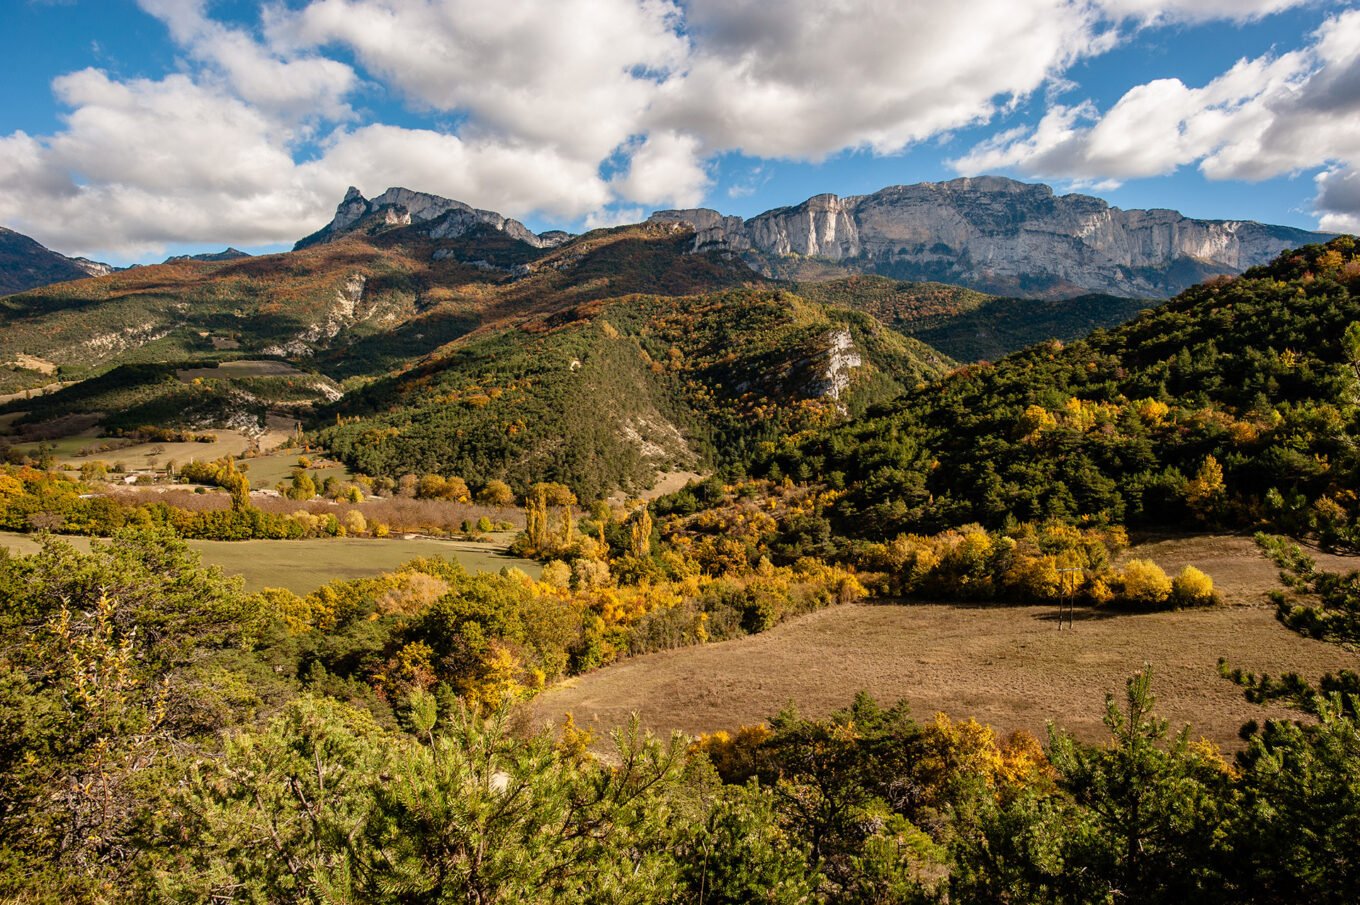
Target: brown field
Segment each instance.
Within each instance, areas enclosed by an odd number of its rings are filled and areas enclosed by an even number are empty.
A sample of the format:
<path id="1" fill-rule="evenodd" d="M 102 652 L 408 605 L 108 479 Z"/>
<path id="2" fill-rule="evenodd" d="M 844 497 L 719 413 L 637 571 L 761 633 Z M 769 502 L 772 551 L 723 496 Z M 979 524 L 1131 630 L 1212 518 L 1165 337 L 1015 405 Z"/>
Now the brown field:
<path id="1" fill-rule="evenodd" d="M 1202 535 L 1158 538 L 1149 538 L 1131 548 L 1118 558 L 1121 563 L 1133 558 L 1152 559 L 1172 576 L 1187 565 L 1193 565 L 1209 574 L 1214 580 L 1216 590 L 1225 602 L 1231 604 L 1261 604 L 1267 601 L 1268 592 L 1279 587 L 1277 568 L 1261 554 L 1251 536 L 1239 535 Z M 1360 556 L 1342 556 L 1323 553 L 1315 549 L 1307 549 L 1308 554 L 1314 558 L 1322 569 L 1342 572 L 1360 568 Z"/>
<path id="2" fill-rule="evenodd" d="M 83 463 L 99 461 L 110 467 L 119 465 L 131 472 L 162 469 L 168 461 L 183 464 L 193 460 L 209 461 L 226 456 L 237 457 L 256 444 L 255 439 L 239 431 L 226 429 L 215 429 L 202 432 L 216 438 L 211 442 L 141 442 L 101 452 L 92 452 L 104 443 L 119 444 L 117 438 L 101 437 L 96 429 L 90 428 L 73 434 L 49 440 L 58 469 L 77 470 Z M 22 452 L 35 453 L 39 444 L 35 441 L 14 444 Z M 89 450 L 87 455 L 79 454 Z"/>
<path id="3" fill-rule="evenodd" d="M 692 734 L 759 723 L 792 702 L 804 715 L 823 716 L 846 705 L 862 689 L 885 701 L 906 700 L 918 718 L 928 719 L 936 712 L 977 719 L 1003 732 L 1024 728 L 1042 737 L 1050 720 L 1088 741 L 1106 737 L 1101 721 L 1105 693 L 1121 690 L 1126 677 L 1151 662 L 1160 713 L 1176 727 L 1191 722 L 1194 732 L 1227 749 L 1238 747 L 1237 731 L 1245 721 L 1284 713 L 1247 704 L 1238 689 L 1217 675 L 1218 657 L 1245 669 L 1273 672 L 1296 671 L 1306 676 L 1360 666 L 1357 657 L 1334 645 L 1302 638 L 1279 625 L 1268 608 L 1247 607 L 1078 619 L 1074 631 L 1057 631 L 1052 607 L 976 607 L 918 604 L 910 605 L 852 605 L 820 611 L 758 635 L 733 641 L 648 655 L 563 683 L 543 694 L 533 705 L 537 721 L 556 724 L 570 711 L 581 726 L 604 729 L 622 725 L 635 710 L 645 726 L 662 733 L 677 730 Z"/>
<path id="4" fill-rule="evenodd" d="M 1334 645 L 1302 638 L 1279 625 L 1264 597 L 1277 583 L 1276 570 L 1245 537 L 1216 536 L 1162 540 L 1136 547 L 1127 555 L 1153 559 L 1171 572 L 1190 562 L 1212 575 L 1229 604 L 1211 609 L 1145 614 L 1079 612 L 1074 631 L 1058 632 L 1052 606 L 856 605 L 823 610 L 746 639 L 643 656 L 569 681 L 545 692 L 533 705 L 533 716 L 541 723 L 557 723 L 570 711 L 579 724 L 602 730 L 623 724 L 634 711 L 653 731 L 697 733 L 761 722 L 791 702 L 805 715 L 822 716 L 847 705 L 860 689 L 886 701 L 905 699 L 922 720 L 941 710 L 957 718 L 973 717 L 1002 731 L 1025 729 L 1042 736 L 1050 720 L 1089 741 L 1106 737 L 1101 721 L 1106 692 L 1120 692 L 1127 677 L 1150 662 L 1161 715 L 1230 750 L 1240 746 L 1236 732 L 1247 720 L 1284 715 L 1284 711 L 1251 705 L 1216 671 L 1219 657 L 1246 670 L 1276 674 L 1292 671 L 1314 678 L 1328 671 L 1360 668 L 1360 657 Z M 1323 566 L 1339 570 L 1356 567 L 1356 558 L 1319 557 Z"/>

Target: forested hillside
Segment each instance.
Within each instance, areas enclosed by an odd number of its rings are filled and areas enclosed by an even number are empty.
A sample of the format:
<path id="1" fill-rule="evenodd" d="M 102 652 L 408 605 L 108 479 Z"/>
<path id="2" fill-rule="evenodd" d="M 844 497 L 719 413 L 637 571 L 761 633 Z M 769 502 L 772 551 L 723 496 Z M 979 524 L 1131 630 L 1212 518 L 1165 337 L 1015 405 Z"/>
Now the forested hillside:
<path id="1" fill-rule="evenodd" d="M 927 282 L 906 282 L 875 275 L 862 275 L 816 283 L 796 283 L 798 293 L 811 300 L 862 311 L 903 333 L 920 340 L 959 361 L 995 360 L 1047 339 L 1071 340 L 1082 338 L 1097 328 L 1117 326 L 1134 317 L 1138 312 L 1155 304 L 1145 299 L 1128 299 L 1105 295 L 1087 295 L 1057 299 L 1000 298 L 960 286 Z"/>
<path id="2" fill-rule="evenodd" d="M 475 483 L 502 477 L 521 489 L 538 480 L 564 481 L 587 500 L 618 487 L 643 489 L 657 470 L 747 462 L 762 442 L 771 443 L 786 432 L 836 421 L 941 374 L 952 362 L 919 343 L 896 335 L 866 316 L 814 306 L 785 291 L 751 289 L 682 297 L 640 295 L 589 303 L 462 339 L 409 370 L 346 396 L 332 408 L 341 423 L 322 431 L 319 439 L 357 470 L 376 475 L 434 472 L 456 474 Z"/>
<path id="3" fill-rule="evenodd" d="M 970 366 L 849 424 L 790 438 L 766 462 L 772 473 L 846 488 L 830 511 L 844 532 L 878 537 L 976 522 L 997 527 L 1016 521 L 1057 519 L 1135 525 L 1272 525 L 1291 532 L 1314 532 L 1326 543 L 1352 547 L 1360 542 L 1357 526 L 1357 395 L 1360 391 L 1360 270 L 1354 239 L 1345 237 L 1285 254 L 1270 266 L 1198 286 L 1131 323 L 1072 344 L 1046 343 L 990 365 Z"/>
<path id="4" fill-rule="evenodd" d="M 631 292 L 692 293 L 762 281 L 743 265 L 708 256 L 682 254 L 683 238 L 672 228 L 638 227 L 593 232 L 558 250 L 540 250 L 493 230 L 476 230 L 448 239 L 434 239 L 408 228 L 350 236 L 341 241 L 291 253 L 217 262 L 182 260 L 39 289 L 0 299 L 0 361 L 11 365 L 1 388 L 24 388 L 50 382 L 53 371 L 68 380 L 97 374 L 119 364 L 259 356 L 313 361 L 331 377 L 384 373 L 484 324 L 508 317 Z"/>

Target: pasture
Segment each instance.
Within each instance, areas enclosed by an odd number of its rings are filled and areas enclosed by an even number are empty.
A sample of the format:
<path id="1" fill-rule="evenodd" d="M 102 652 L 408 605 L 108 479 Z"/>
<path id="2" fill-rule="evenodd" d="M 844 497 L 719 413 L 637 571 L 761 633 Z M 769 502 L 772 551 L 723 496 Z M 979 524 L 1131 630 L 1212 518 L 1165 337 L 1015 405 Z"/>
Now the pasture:
<path id="1" fill-rule="evenodd" d="M 1278 571 L 1246 536 L 1206 535 L 1147 539 L 1119 558 L 1150 558 L 1172 574 L 1190 563 L 1210 573 L 1225 604 L 1214 608 L 1142 614 L 1079 610 L 1073 631 L 1057 631 L 1056 610 L 1045 606 L 959 605 L 921 603 L 855 605 L 824 610 L 744 639 L 639 657 L 563 683 L 538 697 L 532 708 L 538 722 L 555 723 L 570 711 L 580 725 L 600 731 L 624 724 L 634 710 L 654 731 L 700 733 L 761 722 L 791 703 L 806 715 L 823 716 L 846 705 L 862 689 L 884 701 L 907 700 L 919 720 L 943 711 L 956 718 L 975 718 L 1001 731 L 1024 729 L 1043 737 L 1049 720 L 1090 741 L 1103 738 L 1104 695 L 1121 692 L 1126 678 L 1150 662 L 1161 714 L 1177 729 L 1184 724 L 1225 749 L 1239 748 L 1238 729 L 1249 720 L 1283 715 L 1283 711 L 1251 705 L 1216 669 L 1220 657 L 1245 670 L 1276 675 L 1292 671 L 1314 679 L 1329 671 L 1360 668 L 1360 657 L 1335 645 L 1303 638 L 1278 624 L 1266 594 L 1279 586 Z M 1360 558 L 1310 552 L 1326 570 L 1347 571 L 1360 566 Z"/>
<path id="2" fill-rule="evenodd" d="M 117 438 L 101 437 L 93 430 L 41 442 L 15 443 L 16 448 L 31 455 L 44 446 L 50 449 L 58 468 L 77 471 L 83 463 L 99 461 L 110 467 L 119 466 L 130 472 L 161 469 L 171 461 L 181 465 L 193 460 L 209 461 L 227 456 L 238 457 L 254 444 L 254 439 L 240 431 L 224 429 L 213 429 L 201 432 L 216 437 L 212 442 L 142 442 L 125 445 Z M 103 443 L 118 447 L 101 452 L 96 451 Z"/>
<path id="3" fill-rule="evenodd" d="M 326 538 L 289 541 L 187 541 L 206 563 L 219 566 L 228 574 L 242 575 L 247 589 L 254 592 L 264 587 L 283 587 L 303 595 L 332 580 L 358 578 L 391 570 L 414 558 L 440 556 L 458 561 L 469 571 L 497 571 L 506 566 L 518 568 L 536 577 L 541 573 L 541 564 L 506 555 L 502 547 L 486 544 L 421 538 L 398 539 Z M 27 535 L 0 532 L 0 545 L 20 553 L 32 553 L 38 549 L 37 542 Z M 62 537 L 80 550 L 89 550 L 89 539 L 82 537 Z"/>
<path id="4" fill-rule="evenodd" d="M 1301 638 L 1278 624 L 1269 608 L 1244 606 L 1139 615 L 1078 615 L 1074 630 L 1058 632 L 1054 608 L 911 604 L 832 607 L 739 640 L 640 656 L 546 690 L 532 705 L 536 723 L 557 724 L 569 713 L 600 740 L 637 711 L 645 727 L 664 734 L 674 730 L 695 734 L 759 723 L 791 703 L 805 716 L 824 716 L 847 705 L 861 689 L 886 702 L 906 699 L 917 719 L 928 720 L 940 710 L 955 718 L 975 718 L 1003 733 L 1023 728 L 1043 739 L 1050 720 L 1089 742 L 1107 737 L 1102 722 L 1106 692 L 1122 693 L 1124 681 L 1146 663 L 1152 664 L 1159 711 L 1176 728 L 1192 722 L 1192 738 L 1205 737 L 1226 750 L 1241 747 L 1236 733 L 1244 722 L 1284 713 L 1250 704 L 1216 669 L 1219 656 L 1244 669 L 1274 673 L 1293 671 L 1315 678 L 1325 672 L 1360 666 L 1360 658 L 1332 644 Z"/>

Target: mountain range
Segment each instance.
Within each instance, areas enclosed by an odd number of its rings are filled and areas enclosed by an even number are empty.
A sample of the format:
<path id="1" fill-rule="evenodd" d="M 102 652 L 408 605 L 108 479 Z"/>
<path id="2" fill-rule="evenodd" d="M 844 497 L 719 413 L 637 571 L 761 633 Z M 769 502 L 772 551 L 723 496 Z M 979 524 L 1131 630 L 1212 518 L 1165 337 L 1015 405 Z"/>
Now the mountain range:
<path id="1" fill-rule="evenodd" d="M 51 250 L 29 237 L 0 226 L 0 296 L 55 283 L 108 274 L 116 270 L 113 266 L 83 258 L 71 258 Z"/>
<path id="2" fill-rule="evenodd" d="M 1046 187 L 990 178 L 892 189 L 857 198 L 824 197 L 745 221 L 710 211 L 661 212 L 642 223 L 585 233 L 534 233 L 518 221 L 437 196 L 395 187 L 370 200 L 351 188 L 329 223 L 285 253 L 250 257 L 229 249 L 42 287 L 0 299 L 0 393 L 71 383 L 33 406 L 22 399 L 9 404 L 24 437 L 161 426 L 263 428 L 272 413 L 302 419 L 330 451 L 367 474 L 455 473 L 469 480 L 563 480 L 585 496 L 645 488 L 658 472 L 746 460 L 778 439 L 855 416 L 934 380 L 963 362 L 993 360 L 1047 339 L 1074 340 L 1137 316 L 1153 289 L 1216 273 L 1233 273 L 1315 234 L 1249 223 L 1190 220 L 1172 212 L 1124 212 L 1083 196 L 1056 196 Z M 286 361 L 291 371 L 212 370 L 215 363 L 261 358 Z M 968 284 L 1027 291 L 991 294 Z M 931 238 L 923 251 L 910 237 Z"/>
<path id="3" fill-rule="evenodd" d="M 746 220 L 709 209 L 667 210 L 651 214 L 650 223 L 683 223 L 695 231 L 692 251 L 715 251 L 735 256 L 764 277 L 810 282 L 858 274 L 875 274 L 906 281 L 934 281 L 969 287 L 997 295 L 1061 299 L 1094 293 L 1129 298 L 1166 298 L 1213 275 L 1234 274 L 1270 261 L 1284 249 L 1328 240 L 1333 235 L 1248 221 L 1192 219 L 1172 210 L 1121 210 L 1098 198 L 1079 194 L 1057 195 L 1049 186 L 990 176 L 890 187 L 865 196 L 816 195 L 798 205 L 770 210 Z M 296 251 L 359 233 L 371 235 L 408 226 L 431 240 L 453 239 L 480 232 L 494 232 L 523 245 L 526 255 L 558 247 L 574 237 L 563 231 L 534 232 L 515 219 L 435 195 L 394 186 L 370 200 L 351 186 L 328 224 L 295 244 Z M 13 231 L 0 231 L 0 294 L 111 271 L 110 266 L 62 256 Z M 215 261 L 243 255 L 231 248 L 217 255 L 186 256 L 190 260 Z"/>
<path id="4" fill-rule="evenodd" d="M 696 228 L 695 249 L 724 249 L 740 255 L 763 274 L 800 279 L 837 272 L 877 273 L 905 280 L 930 280 L 953 283 L 999 294 L 1056 298 L 1098 293 L 1129 297 L 1166 298 L 1213 275 L 1240 273 L 1249 267 L 1267 263 L 1286 248 L 1323 241 L 1333 236 L 1249 221 L 1191 219 L 1171 210 L 1120 210 L 1097 198 L 1078 194 L 1056 195 L 1049 186 L 989 176 L 886 188 L 864 196 L 817 195 L 796 206 L 774 209 L 745 221 L 707 209 L 662 211 L 652 215 L 653 221 L 681 221 Z"/>

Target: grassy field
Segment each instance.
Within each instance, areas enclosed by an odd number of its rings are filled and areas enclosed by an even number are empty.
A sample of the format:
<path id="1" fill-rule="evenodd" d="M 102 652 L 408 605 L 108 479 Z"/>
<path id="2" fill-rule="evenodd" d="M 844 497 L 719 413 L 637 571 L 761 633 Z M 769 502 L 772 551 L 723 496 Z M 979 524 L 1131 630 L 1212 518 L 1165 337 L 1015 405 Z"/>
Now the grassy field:
<path id="1" fill-rule="evenodd" d="M 227 379 L 239 377 L 270 376 L 304 376 L 304 372 L 300 371 L 287 362 L 272 360 L 235 360 L 220 363 L 212 367 L 182 369 L 176 372 L 179 379 L 189 382 L 196 378 L 209 379 Z"/>
<path id="2" fill-rule="evenodd" d="M 259 456 L 244 460 L 241 464 L 246 466 L 246 473 L 253 487 L 258 489 L 271 488 L 281 481 L 289 481 L 300 456 L 305 455 L 313 459 L 320 459 L 316 454 L 304 454 L 294 450 L 288 453 Z M 326 468 L 314 467 L 307 469 L 308 473 L 316 475 L 323 481 L 327 477 L 333 476 L 338 480 L 348 480 L 349 476 L 348 470 L 342 465 L 337 464 Z"/>
<path id="3" fill-rule="evenodd" d="M 1101 739 L 1104 694 L 1120 691 L 1127 676 L 1151 663 L 1161 712 L 1176 728 L 1189 721 L 1195 732 L 1228 749 L 1241 746 L 1236 734 L 1243 722 L 1283 713 L 1249 704 L 1216 670 L 1220 656 L 1246 670 L 1275 674 L 1293 670 L 1313 679 L 1328 671 L 1360 668 L 1360 656 L 1331 644 L 1301 638 L 1279 625 L 1265 595 L 1278 585 L 1277 570 L 1246 536 L 1157 538 L 1133 547 L 1122 559 L 1149 557 L 1171 573 L 1190 563 L 1211 574 L 1226 605 L 1210 609 L 1139 615 L 1079 612 L 1074 631 L 1058 633 L 1052 607 L 972 606 L 927 604 L 850 606 L 823 611 L 747 639 L 644 656 L 570 681 L 548 691 L 535 702 L 534 713 L 540 722 L 557 722 L 570 711 L 580 724 L 603 730 L 623 724 L 635 710 L 650 729 L 696 733 L 760 722 L 792 702 L 805 714 L 821 716 L 847 705 L 859 689 L 885 700 L 907 699 L 919 719 L 939 711 L 978 719 L 1004 731 L 1023 728 L 1042 736 L 1050 720 L 1089 740 Z M 1322 567 L 1339 572 L 1357 568 L 1360 558 L 1314 554 Z"/>
<path id="4" fill-rule="evenodd" d="M 160 468 L 172 460 L 181 465 L 193 460 L 209 461 L 226 456 L 239 456 L 252 445 L 252 440 L 242 432 L 223 429 L 203 431 L 217 438 L 211 443 L 187 442 L 141 443 L 85 456 L 76 455 L 82 450 L 97 447 L 104 442 L 117 442 L 115 438 L 98 437 L 94 432 L 85 432 L 79 435 L 59 438 L 42 443 L 32 442 L 14 444 L 17 449 L 33 455 L 40 446 L 50 446 L 58 468 L 75 470 L 87 462 L 100 461 L 109 466 L 121 465 L 129 471 Z"/>
<path id="5" fill-rule="evenodd" d="M 487 544 L 426 539 L 389 539 L 329 538 L 325 539 L 288 541 L 189 541 L 189 545 L 199 552 L 205 562 L 220 566 L 226 573 L 243 575 L 248 590 L 254 591 L 264 587 L 284 587 L 299 593 L 306 593 L 332 580 L 362 577 L 390 570 L 414 558 L 440 556 L 456 560 L 470 571 L 496 571 L 506 566 L 516 567 L 536 577 L 542 572 L 538 563 L 505 555 L 500 548 Z M 0 545 L 21 553 L 33 553 L 38 546 L 29 536 L 0 532 Z M 88 549 L 89 540 L 81 537 L 63 538 L 82 550 Z"/>
<path id="6" fill-rule="evenodd" d="M 1279 625 L 1268 608 L 1248 607 L 1077 619 L 1074 630 L 1059 632 L 1052 607 L 975 607 L 923 604 L 915 605 L 852 605 L 821 611 L 749 638 L 644 656 L 569 681 L 542 694 L 533 705 L 537 723 L 558 723 L 568 713 L 600 738 L 638 712 L 645 727 L 662 732 L 680 730 L 690 734 L 759 723 L 792 702 L 804 715 L 821 716 L 848 705 L 856 692 L 864 689 L 884 701 L 907 700 L 917 718 L 928 720 L 939 710 L 958 718 L 973 717 L 1003 732 L 1024 728 L 1043 738 L 1049 720 L 1090 741 L 1107 737 L 1101 722 L 1106 692 L 1121 692 L 1126 677 L 1152 663 L 1159 710 L 1176 727 L 1192 722 L 1194 737 L 1205 737 L 1227 750 L 1241 746 L 1236 734 L 1243 722 L 1283 713 L 1251 705 L 1216 670 L 1219 656 L 1244 669 L 1272 672 L 1295 671 L 1312 678 L 1330 670 L 1360 667 L 1360 658 L 1334 645 L 1302 638 Z"/>

